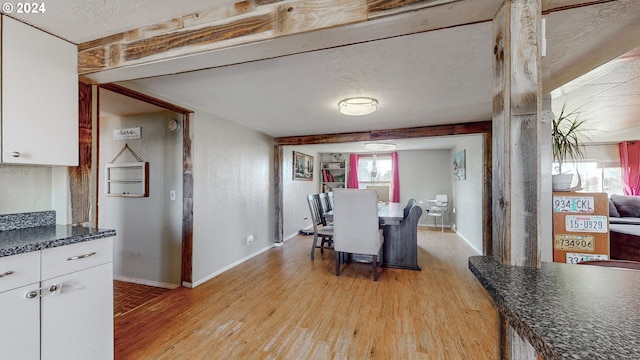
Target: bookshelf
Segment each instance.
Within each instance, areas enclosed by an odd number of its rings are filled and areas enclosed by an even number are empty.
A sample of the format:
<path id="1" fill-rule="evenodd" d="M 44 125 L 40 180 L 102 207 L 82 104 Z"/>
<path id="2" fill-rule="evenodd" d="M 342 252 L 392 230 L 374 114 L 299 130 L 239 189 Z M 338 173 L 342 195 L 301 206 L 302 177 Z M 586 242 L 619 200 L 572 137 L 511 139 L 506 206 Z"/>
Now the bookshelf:
<path id="1" fill-rule="evenodd" d="M 321 161 L 320 178 L 320 192 L 329 192 L 336 188 L 346 188 L 347 172 L 347 165 L 346 161 Z"/>

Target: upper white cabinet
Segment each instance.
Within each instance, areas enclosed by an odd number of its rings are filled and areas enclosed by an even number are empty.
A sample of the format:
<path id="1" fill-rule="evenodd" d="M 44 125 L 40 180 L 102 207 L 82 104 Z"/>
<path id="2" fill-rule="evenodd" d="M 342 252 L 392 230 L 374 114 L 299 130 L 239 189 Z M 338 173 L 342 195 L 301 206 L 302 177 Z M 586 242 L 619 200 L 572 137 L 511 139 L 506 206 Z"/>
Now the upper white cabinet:
<path id="1" fill-rule="evenodd" d="M 2 163 L 78 166 L 78 97 L 77 46 L 6 16 L 2 16 L 2 42 L 1 49 L 2 69 L 1 73 L 2 89 L 1 97 L 2 151 Z"/>

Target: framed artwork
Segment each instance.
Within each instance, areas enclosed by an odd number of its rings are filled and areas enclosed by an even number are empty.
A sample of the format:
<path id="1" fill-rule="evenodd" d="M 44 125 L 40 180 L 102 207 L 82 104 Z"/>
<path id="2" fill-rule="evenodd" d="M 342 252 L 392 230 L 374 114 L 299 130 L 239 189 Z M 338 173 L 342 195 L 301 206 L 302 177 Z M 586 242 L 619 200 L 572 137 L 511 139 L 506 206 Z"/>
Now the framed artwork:
<path id="1" fill-rule="evenodd" d="M 458 152 L 454 154 L 453 163 L 454 180 L 466 180 L 466 149 Z"/>
<path id="2" fill-rule="evenodd" d="M 313 156 L 308 155 L 293 151 L 293 170 L 292 172 L 293 176 L 293 180 L 312 181 L 313 179 L 313 169 L 314 161 Z"/>

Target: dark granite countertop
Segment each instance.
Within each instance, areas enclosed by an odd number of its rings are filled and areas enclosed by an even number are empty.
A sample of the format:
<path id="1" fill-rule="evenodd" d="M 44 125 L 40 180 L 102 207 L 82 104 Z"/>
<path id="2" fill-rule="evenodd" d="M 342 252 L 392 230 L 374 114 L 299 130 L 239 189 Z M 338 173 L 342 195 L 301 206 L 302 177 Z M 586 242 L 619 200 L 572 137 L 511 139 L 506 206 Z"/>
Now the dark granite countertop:
<path id="1" fill-rule="evenodd" d="M 0 257 L 8 256 L 77 243 L 117 235 L 115 230 L 100 229 L 68 225 L 55 225 L 56 216 L 55 211 L 40 211 L 36 212 L 11 214 L 4 214 L 0 215 Z"/>
<path id="2" fill-rule="evenodd" d="M 47 225 L 20 229 L 4 231 L 0 231 L 0 257 L 8 256 L 61 246 L 108 237 L 116 235 L 116 231 L 103 229 L 89 228 L 80 226 L 62 225 Z"/>
<path id="3" fill-rule="evenodd" d="M 605 267 L 551 263 L 543 263 L 540 269 L 503 265 L 495 257 L 475 256 L 469 258 L 469 268 L 493 298 L 498 309 L 516 331 L 534 346 L 537 352 L 546 359 L 640 359 L 640 271 Z"/>

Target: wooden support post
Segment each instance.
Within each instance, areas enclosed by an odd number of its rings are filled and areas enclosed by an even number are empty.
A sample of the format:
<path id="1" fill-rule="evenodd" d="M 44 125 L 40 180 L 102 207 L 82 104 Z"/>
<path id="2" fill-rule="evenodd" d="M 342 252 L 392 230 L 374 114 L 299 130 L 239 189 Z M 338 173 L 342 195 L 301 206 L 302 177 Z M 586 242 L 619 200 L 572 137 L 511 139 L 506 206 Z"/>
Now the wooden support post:
<path id="1" fill-rule="evenodd" d="M 493 21 L 494 46 L 493 127 L 493 181 L 492 185 L 493 231 L 493 254 L 504 263 L 521 266 L 540 267 L 540 196 L 541 192 L 540 137 L 546 135 L 540 133 L 539 115 L 541 111 L 541 79 L 539 46 L 541 15 L 541 0 L 506 0 Z M 518 335 L 515 329 L 504 321 L 501 330 L 501 353 L 503 359 L 537 359 L 536 353 L 532 346 Z"/>
<path id="2" fill-rule="evenodd" d="M 283 165 L 283 147 L 280 145 L 274 145 L 274 190 L 275 220 L 275 230 L 274 239 L 276 243 L 281 243 L 284 241 L 283 210 Z"/>
<path id="3" fill-rule="evenodd" d="M 539 116 L 541 108 L 540 56 L 538 49 L 539 27 L 541 19 L 540 0 L 505 0 L 505 3 L 494 19 L 494 64 L 493 127 L 493 229 L 494 239 L 493 254 L 505 263 L 539 268 L 539 225 L 540 163 L 541 159 L 539 146 L 540 134 Z"/>

